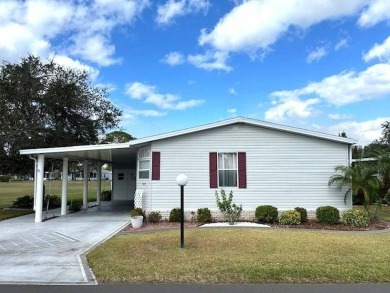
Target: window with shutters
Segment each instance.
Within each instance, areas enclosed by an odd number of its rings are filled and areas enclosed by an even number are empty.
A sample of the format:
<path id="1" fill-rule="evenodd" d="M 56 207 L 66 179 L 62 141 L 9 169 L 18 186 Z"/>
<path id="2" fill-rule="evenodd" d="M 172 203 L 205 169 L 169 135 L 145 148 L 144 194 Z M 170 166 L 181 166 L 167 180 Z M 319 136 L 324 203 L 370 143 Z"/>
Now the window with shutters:
<path id="1" fill-rule="evenodd" d="M 237 187 L 238 170 L 237 153 L 218 153 L 218 181 L 219 187 Z"/>
<path id="2" fill-rule="evenodd" d="M 138 156 L 138 178 L 141 179 L 149 179 L 150 177 L 150 150 L 148 149 L 140 149 Z"/>

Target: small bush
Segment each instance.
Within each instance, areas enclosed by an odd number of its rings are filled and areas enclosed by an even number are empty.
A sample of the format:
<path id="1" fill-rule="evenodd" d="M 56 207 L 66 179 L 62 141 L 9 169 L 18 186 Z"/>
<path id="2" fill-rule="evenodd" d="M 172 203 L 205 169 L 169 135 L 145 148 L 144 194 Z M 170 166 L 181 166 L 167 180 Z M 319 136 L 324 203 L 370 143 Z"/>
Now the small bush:
<path id="1" fill-rule="evenodd" d="M 14 201 L 13 202 L 13 207 L 19 208 L 32 209 L 34 204 L 34 199 L 33 195 L 27 195 L 19 197 Z"/>
<path id="2" fill-rule="evenodd" d="M 161 221 L 162 217 L 160 213 L 161 212 L 155 211 L 153 211 L 148 214 L 147 221 L 150 223 L 159 223 Z"/>
<path id="3" fill-rule="evenodd" d="M 221 193 L 221 198 L 220 198 L 217 190 L 215 193 L 217 206 L 219 210 L 224 216 L 225 220 L 231 225 L 238 221 L 241 215 L 242 211 L 242 205 L 237 205 L 234 203 L 232 203 L 233 197 L 233 191 L 230 191 L 229 196 L 226 195 L 225 191 L 221 188 L 220 195 Z"/>
<path id="4" fill-rule="evenodd" d="M 352 209 L 344 211 L 342 218 L 344 223 L 349 226 L 356 227 L 368 227 L 370 220 L 368 213 L 366 211 L 354 209 Z"/>
<path id="5" fill-rule="evenodd" d="M 82 203 L 78 201 L 72 202 L 74 201 L 72 201 L 69 207 L 69 211 L 72 212 L 77 212 L 81 210 L 82 208 Z"/>
<path id="6" fill-rule="evenodd" d="M 301 215 L 298 211 L 294 210 L 288 210 L 282 212 L 279 220 L 279 223 L 283 225 L 296 225 L 300 224 L 301 220 Z"/>
<path id="7" fill-rule="evenodd" d="M 210 210 L 207 208 L 199 208 L 197 211 L 197 221 L 201 223 L 207 223 L 211 222 L 212 217 L 211 214 Z"/>
<path id="8" fill-rule="evenodd" d="M 263 205 L 257 207 L 255 213 L 255 218 L 256 218 L 258 222 L 270 223 L 277 222 L 278 218 L 278 212 L 276 207 L 269 205 Z"/>
<path id="9" fill-rule="evenodd" d="M 46 195 L 43 205 L 45 209 L 47 207 L 47 203 L 49 200 L 49 209 L 53 209 L 61 207 L 61 200 L 60 196 L 56 195 Z"/>
<path id="10" fill-rule="evenodd" d="M 130 216 L 133 217 L 139 216 L 143 216 L 143 220 L 145 221 L 146 219 L 146 215 L 144 211 L 143 212 L 142 208 L 135 208 L 130 211 Z"/>
<path id="11" fill-rule="evenodd" d="M 0 175 L 0 182 L 9 182 L 11 180 L 11 176 L 7 175 Z"/>
<path id="12" fill-rule="evenodd" d="M 101 194 L 101 201 L 111 201 L 112 191 L 110 190 L 106 190 L 108 191 L 102 191 Z"/>
<path id="13" fill-rule="evenodd" d="M 180 222 L 181 220 L 181 209 L 179 208 L 173 208 L 170 213 L 169 218 L 169 222 Z"/>
<path id="14" fill-rule="evenodd" d="M 308 211 L 304 208 L 300 207 L 296 207 L 295 210 L 296 212 L 297 210 L 300 214 L 301 219 L 300 220 L 301 223 L 307 222 L 308 217 L 307 212 Z"/>
<path id="15" fill-rule="evenodd" d="M 323 206 L 316 209 L 316 217 L 318 221 L 318 222 L 328 224 L 336 224 L 338 223 L 340 218 L 339 211 L 337 208 L 330 206 Z"/>

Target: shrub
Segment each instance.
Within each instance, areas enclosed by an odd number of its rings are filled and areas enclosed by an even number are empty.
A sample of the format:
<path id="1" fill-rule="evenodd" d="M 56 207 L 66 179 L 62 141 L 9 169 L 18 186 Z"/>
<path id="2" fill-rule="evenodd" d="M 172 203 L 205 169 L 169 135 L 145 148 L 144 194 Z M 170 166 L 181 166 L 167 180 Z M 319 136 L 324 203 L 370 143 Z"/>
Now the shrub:
<path id="1" fill-rule="evenodd" d="M 318 221 L 318 222 L 322 223 L 331 224 L 336 224 L 338 223 L 340 218 L 339 211 L 337 208 L 330 206 L 323 206 L 316 209 L 316 217 Z"/>
<path id="2" fill-rule="evenodd" d="M 11 178 L 11 176 L 7 175 L 0 175 L 0 182 L 9 182 Z"/>
<path id="3" fill-rule="evenodd" d="M 135 208 L 130 211 L 130 216 L 133 217 L 139 216 L 143 216 L 143 220 L 145 221 L 146 219 L 146 215 L 144 211 L 143 212 L 142 208 Z"/>
<path id="4" fill-rule="evenodd" d="M 180 222 L 181 218 L 181 209 L 179 208 L 173 208 L 170 213 L 169 218 L 169 222 Z"/>
<path id="5" fill-rule="evenodd" d="M 153 211 L 148 214 L 147 221 L 150 223 L 159 223 L 161 221 L 162 217 L 160 213 L 161 212 L 155 211 Z"/>
<path id="6" fill-rule="evenodd" d="M 356 227 L 368 227 L 370 220 L 368 213 L 366 211 L 354 209 L 352 209 L 344 211 L 342 218 L 344 223 L 349 226 Z"/>
<path id="7" fill-rule="evenodd" d="M 282 212 L 279 221 L 279 223 L 283 225 L 296 225 L 300 224 L 301 220 L 301 213 L 295 210 L 288 210 Z"/>
<path id="8" fill-rule="evenodd" d="M 219 198 L 219 195 L 217 190 L 215 193 L 218 210 L 223 214 L 226 221 L 231 225 L 238 221 L 241 215 L 242 209 L 242 205 L 239 205 L 239 206 L 234 203 L 232 203 L 233 196 L 233 192 L 231 190 L 228 197 L 226 195 L 225 191 L 221 188 L 220 195 L 221 193 L 221 198 Z"/>
<path id="9" fill-rule="evenodd" d="M 34 204 L 34 199 L 33 195 L 27 195 L 19 197 L 14 201 L 13 202 L 13 207 L 20 208 L 32 209 Z"/>
<path id="10" fill-rule="evenodd" d="M 301 219 L 300 220 L 301 223 L 307 222 L 308 217 L 307 212 L 308 211 L 304 208 L 300 207 L 296 207 L 295 210 L 296 212 L 297 210 L 300 214 Z"/>
<path id="11" fill-rule="evenodd" d="M 108 191 L 102 191 L 101 194 L 101 201 L 111 201 L 111 199 L 112 191 L 110 190 L 106 190 Z"/>
<path id="12" fill-rule="evenodd" d="M 72 212 L 77 212 L 81 210 L 82 208 L 82 202 L 78 201 L 71 201 L 69 208 L 69 211 Z"/>
<path id="13" fill-rule="evenodd" d="M 257 207 L 255 213 L 255 218 L 256 218 L 258 222 L 262 222 L 269 223 L 276 222 L 278 219 L 278 212 L 276 207 L 269 205 L 263 205 Z"/>
<path id="14" fill-rule="evenodd" d="M 47 207 L 47 203 L 49 200 L 49 209 L 53 209 L 61 207 L 61 200 L 60 196 L 56 195 L 46 195 L 46 196 L 43 203 L 45 209 Z"/>
<path id="15" fill-rule="evenodd" d="M 207 208 L 199 208 L 197 211 L 197 221 L 201 223 L 207 223 L 211 222 L 211 218 L 212 219 L 210 210 Z"/>

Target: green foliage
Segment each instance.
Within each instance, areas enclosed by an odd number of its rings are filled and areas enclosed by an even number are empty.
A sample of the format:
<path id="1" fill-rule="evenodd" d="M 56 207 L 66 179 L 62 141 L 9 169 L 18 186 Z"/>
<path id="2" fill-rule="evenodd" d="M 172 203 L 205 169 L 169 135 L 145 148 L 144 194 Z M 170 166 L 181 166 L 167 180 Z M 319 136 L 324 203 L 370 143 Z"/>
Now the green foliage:
<path id="1" fill-rule="evenodd" d="M 241 215 L 242 209 L 242 205 L 239 205 L 239 206 L 234 203 L 232 203 L 233 197 L 233 193 L 231 190 L 228 197 L 225 192 L 222 188 L 219 194 L 221 194 L 221 198 L 220 198 L 217 190 L 215 193 L 218 210 L 223 214 L 226 221 L 231 225 L 238 221 Z"/>
<path id="2" fill-rule="evenodd" d="M 143 220 L 145 221 L 146 219 L 146 215 L 144 211 L 143 212 L 142 208 L 135 208 L 130 211 L 130 216 L 133 217 L 139 216 L 143 216 Z"/>
<path id="3" fill-rule="evenodd" d="M 123 131 L 114 131 L 109 133 L 105 135 L 105 138 L 100 142 L 104 144 L 113 143 L 125 143 L 135 139 L 133 136 Z"/>
<path id="4" fill-rule="evenodd" d="M 82 202 L 77 200 L 74 201 L 72 200 L 69 207 L 69 211 L 72 212 L 76 212 L 81 211 L 82 207 Z"/>
<path id="5" fill-rule="evenodd" d="M 207 223 L 211 222 L 212 218 L 210 210 L 207 208 L 199 208 L 197 211 L 197 221 L 201 223 Z"/>
<path id="6" fill-rule="evenodd" d="M 153 211 L 149 213 L 147 217 L 147 222 L 152 223 L 159 223 L 161 221 L 162 217 L 160 213 L 161 212 L 155 211 Z"/>
<path id="7" fill-rule="evenodd" d="M 180 222 L 181 220 L 181 209 L 179 208 L 173 208 L 170 213 L 169 218 L 169 222 Z"/>
<path id="8" fill-rule="evenodd" d="M 26 195 L 24 196 L 19 197 L 14 201 L 13 202 L 13 207 L 17 208 L 21 208 L 32 209 L 34 204 L 34 199 L 33 195 Z"/>
<path id="9" fill-rule="evenodd" d="M 268 223 L 272 223 L 277 222 L 278 218 L 278 212 L 276 207 L 269 205 L 263 205 L 257 207 L 255 213 L 255 218 L 256 218 L 258 222 Z"/>
<path id="10" fill-rule="evenodd" d="M 48 200 L 49 202 L 49 209 L 53 209 L 61 207 L 61 200 L 60 196 L 56 195 L 46 195 L 44 199 L 44 203 L 43 204 L 46 209 L 47 205 Z"/>
<path id="11" fill-rule="evenodd" d="M 297 210 L 300 214 L 300 219 L 301 217 L 300 222 L 302 223 L 307 222 L 308 217 L 307 212 L 308 211 L 304 208 L 300 207 L 296 207 L 295 210 L 296 212 Z"/>
<path id="12" fill-rule="evenodd" d="M 110 190 L 106 190 L 108 191 L 102 191 L 101 194 L 101 201 L 111 201 L 112 191 Z"/>
<path id="13" fill-rule="evenodd" d="M 0 182 L 9 182 L 11 180 L 11 176 L 5 175 L 0 175 Z"/>
<path id="14" fill-rule="evenodd" d="M 349 226 L 356 227 L 368 227 L 368 226 L 370 222 L 370 218 L 367 212 L 362 210 L 355 209 L 352 209 L 344 211 L 342 218 L 344 223 Z"/>
<path id="15" fill-rule="evenodd" d="M 296 225 L 300 224 L 301 220 L 301 213 L 295 210 L 288 210 L 282 212 L 279 221 L 279 223 L 283 225 Z"/>
<path id="16" fill-rule="evenodd" d="M 316 217 L 318 221 L 318 222 L 328 224 L 336 224 L 339 222 L 340 218 L 339 210 L 337 208 L 330 206 L 321 206 L 323 207 L 318 207 L 316 210 Z"/>
<path id="17" fill-rule="evenodd" d="M 108 130 L 118 126 L 122 112 L 113 105 L 109 98 L 108 89 L 95 86 L 91 83 L 87 72 L 64 67 L 57 64 L 52 60 L 47 61 L 31 55 L 21 59 L 19 63 L 12 63 L 5 61 L 0 65 L 0 123 L 1 127 L 0 144 L 0 174 L 25 174 L 32 171 L 33 165 L 28 157 L 19 155 L 19 149 L 24 149 L 92 144 L 98 143 L 99 137 Z"/>

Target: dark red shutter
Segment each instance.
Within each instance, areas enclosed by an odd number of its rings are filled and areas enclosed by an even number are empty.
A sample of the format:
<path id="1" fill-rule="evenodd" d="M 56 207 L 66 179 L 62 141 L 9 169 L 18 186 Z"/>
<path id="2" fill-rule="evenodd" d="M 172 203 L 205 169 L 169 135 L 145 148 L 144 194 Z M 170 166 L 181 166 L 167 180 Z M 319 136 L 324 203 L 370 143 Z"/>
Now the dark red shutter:
<path id="1" fill-rule="evenodd" d="M 217 153 L 210 153 L 209 156 L 209 168 L 210 184 L 210 188 L 218 188 L 218 178 L 217 159 Z"/>
<path id="2" fill-rule="evenodd" d="M 160 152 L 152 152 L 152 180 L 160 180 Z"/>
<path id="3" fill-rule="evenodd" d="M 247 188 L 247 184 L 246 169 L 246 153 L 244 152 L 239 152 L 238 155 L 238 172 L 239 184 L 239 188 Z"/>

